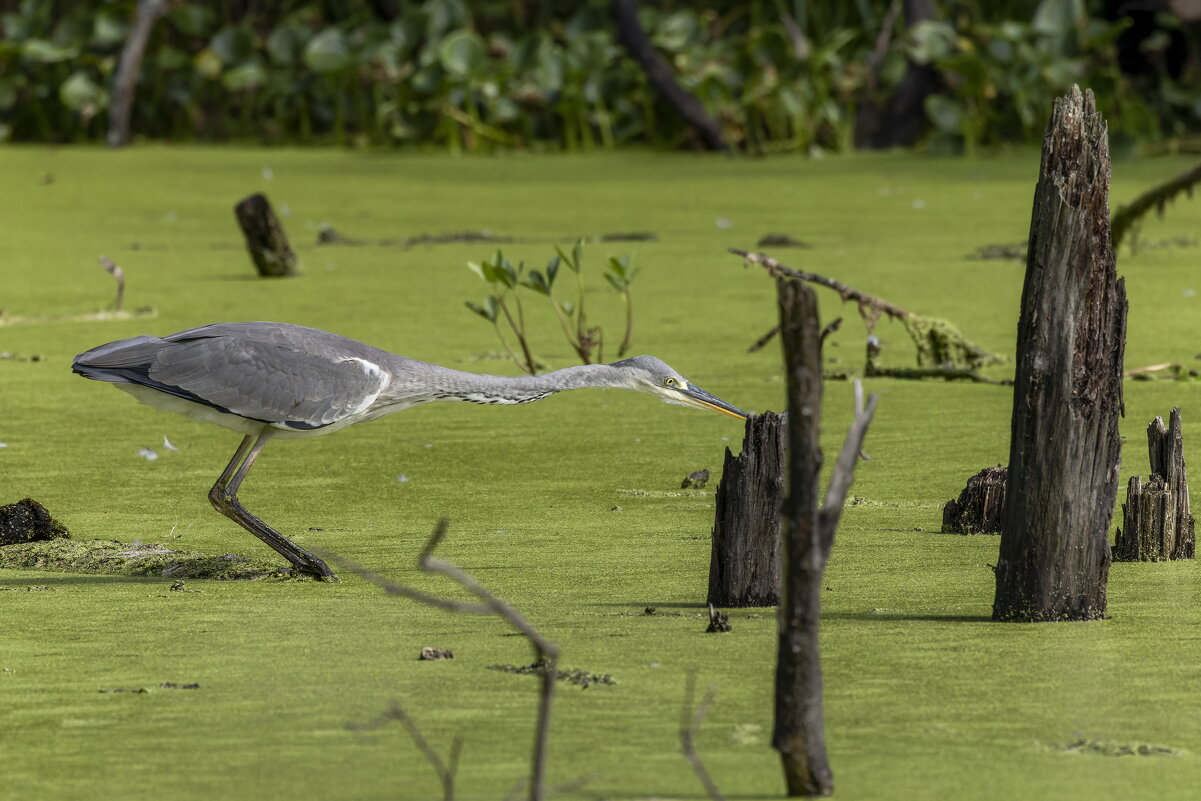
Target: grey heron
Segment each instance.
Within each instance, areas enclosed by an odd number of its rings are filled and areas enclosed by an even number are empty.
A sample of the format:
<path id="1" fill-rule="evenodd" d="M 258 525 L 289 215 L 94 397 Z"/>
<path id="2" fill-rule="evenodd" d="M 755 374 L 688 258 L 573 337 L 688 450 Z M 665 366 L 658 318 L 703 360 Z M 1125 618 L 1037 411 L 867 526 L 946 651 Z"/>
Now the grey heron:
<path id="1" fill-rule="evenodd" d="M 269 440 L 313 437 L 429 402 L 452 401 L 501 405 L 530 403 L 564 390 L 592 387 L 629 389 L 649 393 L 669 403 L 708 409 L 745 420 L 744 412 L 693 385 L 659 359 L 644 355 L 609 364 L 574 366 L 534 376 L 505 377 L 470 373 L 411 359 L 324 330 L 273 322 L 214 323 L 161 337 L 142 335 L 101 345 L 75 357 L 72 371 L 89 379 L 111 382 L 145 404 L 239 432 L 244 437 L 207 497 L 215 508 L 286 558 L 297 572 L 336 581 L 325 562 L 279 533 L 243 507 L 236 495 L 252 465 Z"/>

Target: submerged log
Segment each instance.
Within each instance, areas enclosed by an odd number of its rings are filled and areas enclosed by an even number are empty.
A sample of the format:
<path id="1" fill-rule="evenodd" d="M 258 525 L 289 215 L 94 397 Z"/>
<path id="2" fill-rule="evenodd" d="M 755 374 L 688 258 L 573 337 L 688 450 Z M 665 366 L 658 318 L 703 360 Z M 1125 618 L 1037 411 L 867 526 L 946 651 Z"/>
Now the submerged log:
<path id="1" fill-rule="evenodd" d="M 1058 98 L 1044 139 L 1039 179 L 1035 191 L 1026 271 L 1019 319 L 1008 483 L 1003 514 L 993 619 L 1020 621 L 1090 620 L 1106 616 L 1108 573 L 1111 557 L 1108 535 L 1115 505 L 1121 444 L 1117 427 L 1122 408 L 1122 374 L 1127 308 L 1123 281 L 1118 278 L 1109 232 L 1108 195 L 1110 171 L 1106 124 L 1096 109 L 1093 94 L 1074 87 L 1067 97 Z"/>
<path id="2" fill-rule="evenodd" d="M 263 194 L 257 193 L 242 199 L 235 208 L 236 217 L 245 237 L 247 249 L 261 277 L 288 277 L 298 275 L 298 258 L 290 246 L 282 225 L 272 209 L 269 201 Z"/>
<path id="3" fill-rule="evenodd" d="M 781 500 L 783 496 L 785 445 L 787 433 L 787 416 L 767 412 L 747 418 L 742 451 L 735 457 L 727 447 L 722 479 L 717 488 L 707 603 L 719 607 L 775 606 L 778 602 L 779 575 L 778 552 Z"/>
<path id="4" fill-rule="evenodd" d="M 946 502 L 943 512 L 942 532 L 966 534 L 985 533 L 999 533 L 1001 529 L 1001 515 L 1004 503 L 1008 471 L 1003 467 L 991 467 L 984 469 L 967 480 L 966 486 L 957 499 Z"/>
<path id="5" fill-rule="evenodd" d="M 1122 561 L 1152 561 L 1189 559 L 1195 556 L 1194 518 L 1191 514 L 1185 462 L 1183 458 L 1182 427 L 1179 407 L 1171 410 L 1169 426 L 1165 426 L 1161 417 L 1157 417 L 1148 425 L 1148 441 L 1151 476 L 1147 483 L 1137 476 L 1130 478 L 1126 502 L 1123 506 L 1123 526 L 1118 530 L 1114 550 L 1114 559 Z"/>

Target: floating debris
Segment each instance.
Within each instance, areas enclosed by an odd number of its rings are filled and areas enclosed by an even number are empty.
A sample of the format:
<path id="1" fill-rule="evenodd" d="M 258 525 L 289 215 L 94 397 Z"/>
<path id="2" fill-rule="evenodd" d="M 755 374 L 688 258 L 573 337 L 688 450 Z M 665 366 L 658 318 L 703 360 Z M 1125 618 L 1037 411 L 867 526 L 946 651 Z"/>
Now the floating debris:
<path id="1" fill-rule="evenodd" d="M 794 238 L 789 235 L 780 233 L 767 233 L 762 236 L 757 243 L 757 247 L 789 247 L 806 249 L 810 249 L 812 246 L 806 242 Z"/>
<path id="2" fill-rule="evenodd" d="M 150 693 L 153 689 L 182 690 L 192 690 L 201 688 L 198 683 L 179 683 L 166 681 L 160 683 L 154 688 L 141 687 L 135 688 L 108 688 L 99 690 L 100 693 L 120 693 L 143 694 Z"/>
<path id="3" fill-rule="evenodd" d="M 615 685 L 619 683 L 609 674 L 598 674 L 580 669 L 556 670 L 556 679 L 578 685 L 585 689 L 594 684 Z M 547 669 L 546 665 L 537 662 L 529 665 L 519 666 L 508 664 L 489 665 L 487 669 L 516 674 L 544 674 Z"/>
<path id="4" fill-rule="evenodd" d="M 1079 737 L 1070 743 L 1050 746 L 1055 750 L 1071 753 L 1083 753 L 1114 757 L 1135 756 L 1178 756 L 1187 753 L 1181 749 L 1159 745 L 1143 743 L 1125 743 L 1101 740 L 1094 740 L 1083 737 Z"/>
<path id="5" fill-rule="evenodd" d="M 426 646 L 421 648 L 420 654 L 418 658 L 419 661 L 434 661 L 454 658 L 454 653 L 450 650 L 430 646 Z"/>
<path id="6" fill-rule="evenodd" d="M 710 477 L 710 471 L 707 469 L 702 469 L 694 472 L 684 478 L 681 484 L 681 489 L 700 489 L 705 487 Z"/>
<path id="7" fill-rule="evenodd" d="M 1024 240 L 1016 243 L 997 243 L 989 244 L 979 247 L 971 254 L 965 257 L 970 260 L 1010 260 L 1025 261 L 1027 256 L 1028 242 Z"/>
<path id="8" fill-rule="evenodd" d="M 599 238 L 599 242 L 649 242 L 658 241 L 658 236 L 652 232 L 618 232 L 601 234 Z"/>

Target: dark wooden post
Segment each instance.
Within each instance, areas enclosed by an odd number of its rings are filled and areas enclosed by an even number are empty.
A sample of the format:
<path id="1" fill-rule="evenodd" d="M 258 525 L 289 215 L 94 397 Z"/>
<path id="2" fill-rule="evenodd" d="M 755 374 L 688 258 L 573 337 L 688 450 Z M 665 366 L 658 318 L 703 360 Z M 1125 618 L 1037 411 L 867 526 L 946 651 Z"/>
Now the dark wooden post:
<path id="1" fill-rule="evenodd" d="M 1156 417 L 1148 427 L 1148 439 L 1151 473 L 1150 481 L 1144 482 L 1138 475 L 1130 478 L 1126 502 L 1123 506 L 1123 526 L 1118 530 L 1114 550 L 1114 559 L 1122 561 L 1147 561 L 1174 560 L 1194 558 L 1195 548 L 1194 520 L 1191 514 L 1185 462 L 1183 458 L 1182 427 L 1179 407 L 1171 411 L 1169 426 L 1165 427 L 1162 418 Z"/>
<path id="2" fill-rule="evenodd" d="M 261 277 L 285 277 L 298 275 L 298 258 L 291 248 L 281 223 L 275 215 L 267 198 L 260 192 L 242 199 L 235 208 L 236 217 L 244 235 L 249 253 Z"/>
<path id="3" fill-rule="evenodd" d="M 707 603 L 717 607 L 775 606 L 778 602 L 779 575 L 778 552 L 781 500 L 783 496 L 785 448 L 788 421 L 785 415 L 767 412 L 747 419 L 742 450 L 736 457 L 726 448 L 722 480 L 717 489 Z"/>
<path id="4" fill-rule="evenodd" d="M 943 510 L 942 532 L 966 534 L 985 533 L 999 533 L 1007 483 L 1007 469 L 999 466 L 986 468 L 969 478 L 964 489 L 957 498 L 946 503 Z"/>
<path id="5" fill-rule="evenodd" d="M 1122 280 L 1118 279 L 1109 231 L 1108 195 L 1110 168 L 1105 122 L 1095 108 L 1093 93 L 1074 87 L 1067 97 L 1058 98 L 1044 139 L 1040 175 L 1035 193 L 1019 325 L 1008 481 L 996 578 L 993 619 L 1023 621 L 1084 620 L 1105 617 L 1107 577 L 1111 558 L 1107 535 L 1116 497 L 1120 448 L 1118 422 L 1122 407 L 1122 371 L 1127 303 Z"/>
<path id="6" fill-rule="evenodd" d="M 834 535 L 864 437 L 874 411 L 875 395 L 863 410 L 861 388 L 856 383 L 856 414 L 830 479 L 824 501 L 819 498 L 820 471 L 823 457 L 818 439 L 822 389 L 821 333 L 814 291 L 800 281 L 780 278 L 777 283 L 789 403 L 788 445 L 789 490 L 782 507 L 781 544 L 781 584 L 773 746 L 780 752 L 789 797 L 825 796 L 833 793 L 833 777 L 827 758 L 824 737 L 822 678 L 819 647 L 819 627 L 822 578 L 832 547 Z"/>

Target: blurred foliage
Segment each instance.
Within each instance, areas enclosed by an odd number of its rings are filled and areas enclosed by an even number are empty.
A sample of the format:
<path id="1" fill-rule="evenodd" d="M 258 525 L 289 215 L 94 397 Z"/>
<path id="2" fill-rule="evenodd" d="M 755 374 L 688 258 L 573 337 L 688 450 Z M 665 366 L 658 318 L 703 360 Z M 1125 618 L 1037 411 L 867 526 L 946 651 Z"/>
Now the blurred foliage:
<path id="1" fill-rule="evenodd" d="M 606 2 L 415 0 L 411 2 L 222 0 L 214 2 L 175 1 L 153 32 L 142 67 L 132 129 L 148 138 L 380 145 L 425 144 L 456 151 L 546 147 L 578 151 L 634 143 L 673 148 L 692 144 L 692 133 L 647 85 L 645 77 L 617 43 Z M 936 67 L 944 89 L 925 100 L 932 148 L 957 149 L 1039 138 L 1053 97 L 1075 82 L 1093 88 L 1114 132 L 1137 142 L 1181 135 L 1201 120 L 1201 80 L 1195 55 L 1184 74 L 1171 78 L 1165 69 L 1136 85 L 1118 69 L 1113 44 L 1124 26 L 1103 20 L 1099 1 L 1043 0 L 1037 3 L 948 0 L 939 4 L 940 17 L 906 30 L 892 0 L 839 1 L 757 0 L 741 2 L 642 4 L 642 25 L 674 68 L 682 85 L 701 99 L 732 145 L 755 152 L 846 150 L 853 145 L 855 108 L 869 99 L 879 103 L 898 85 L 910 61 Z M 0 141 L 102 141 L 111 83 L 137 0 L 0 0 Z M 1143 46 L 1151 56 L 1167 42 L 1154 39 Z"/>

